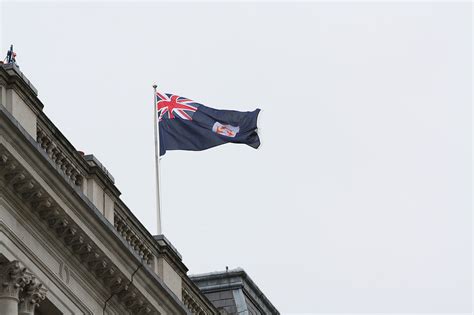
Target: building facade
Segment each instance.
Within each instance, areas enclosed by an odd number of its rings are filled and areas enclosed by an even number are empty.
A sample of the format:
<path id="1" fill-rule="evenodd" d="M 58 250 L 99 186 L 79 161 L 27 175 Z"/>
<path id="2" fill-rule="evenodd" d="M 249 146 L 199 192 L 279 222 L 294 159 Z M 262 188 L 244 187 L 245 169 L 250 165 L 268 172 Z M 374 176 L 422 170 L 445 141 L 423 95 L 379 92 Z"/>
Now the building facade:
<path id="1" fill-rule="evenodd" d="M 243 270 L 189 277 L 181 256 L 164 235 L 151 235 L 122 201 L 113 177 L 94 155 L 85 155 L 74 148 L 43 112 L 43 105 L 37 96 L 37 91 L 14 63 L 0 65 L 0 315 L 121 314 L 193 314 L 202 315 L 225 314 L 280 314 L 273 306 Z"/>
<path id="2" fill-rule="evenodd" d="M 43 112 L 43 105 L 37 96 L 37 91 L 15 64 L 1 64 L 0 69 L 0 310 L 0 315 L 109 314 L 220 314 L 217 310 L 188 277 L 186 268 L 179 253 L 163 235 L 153 236 L 147 231 L 122 201 L 113 177 L 93 155 L 83 155 L 68 141 Z"/>

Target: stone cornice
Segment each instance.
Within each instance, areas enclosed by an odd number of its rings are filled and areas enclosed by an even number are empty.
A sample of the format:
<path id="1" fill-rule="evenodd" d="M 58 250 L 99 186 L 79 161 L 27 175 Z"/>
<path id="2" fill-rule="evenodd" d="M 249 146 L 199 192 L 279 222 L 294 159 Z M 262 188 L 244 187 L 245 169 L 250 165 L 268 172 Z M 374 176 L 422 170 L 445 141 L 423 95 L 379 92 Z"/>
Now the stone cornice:
<path id="1" fill-rule="evenodd" d="M 82 193 L 79 189 L 67 184 L 67 179 L 64 174 L 54 171 L 55 167 L 46 154 L 31 137 L 26 137 L 26 133 L 15 121 L 4 108 L 0 107 L 0 134 L 24 140 L 19 143 L 15 141 L 15 149 L 6 141 L 0 137 L 0 177 L 7 187 L 21 197 L 24 202 L 74 254 L 113 294 L 117 294 L 122 302 L 135 314 L 158 312 L 137 287 L 129 281 L 129 274 L 113 263 L 103 249 L 104 245 L 100 245 L 83 230 L 83 224 L 89 221 L 95 225 L 99 224 L 100 228 L 97 232 L 112 240 L 128 258 L 130 266 L 142 266 L 142 261 L 129 247 L 112 226 Z M 72 217 L 55 198 L 49 193 L 51 189 L 46 189 L 41 186 L 45 183 L 34 177 L 11 152 L 12 150 L 29 151 L 21 154 L 42 163 L 51 170 L 55 181 L 60 185 L 61 189 L 70 191 L 66 194 L 70 201 L 76 204 L 75 208 L 85 221 L 80 224 L 76 223 L 77 218 Z M 186 310 L 183 304 L 176 297 L 148 267 L 143 265 L 141 270 L 153 284 L 152 288 L 156 290 L 156 294 L 167 296 L 165 300 L 158 303 L 171 303 L 168 305 L 162 305 L 165 309 L 174 310 L 170 313 L 186 314 Z"/>

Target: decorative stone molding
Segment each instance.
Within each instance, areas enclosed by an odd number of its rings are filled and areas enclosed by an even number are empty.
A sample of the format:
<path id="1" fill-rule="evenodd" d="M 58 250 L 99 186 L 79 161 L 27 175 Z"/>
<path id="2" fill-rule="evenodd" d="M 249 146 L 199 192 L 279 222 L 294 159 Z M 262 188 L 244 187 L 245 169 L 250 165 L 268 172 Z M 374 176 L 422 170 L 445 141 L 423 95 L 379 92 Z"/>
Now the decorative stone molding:
<path id="1" fill-rule="evenodd" d="M 110 292 L 118 295 L 121 303 L 133 314 L 157 314 L 156 310 L 130 282 L 124 274 L 120 272 L 108 257 L 94 243 L 91 239 L 66 213 L 40 185 L 28 173 L 9 153 L 4 147 L 0 144 L 0 183 L 17 194 L 30 208 L 59 240 L 63 242 L 90 272 L 94 273 L 98 280 L 103 282 Z M 31 276 L 17 263 L 13 263 L 2 269 L 0 277 L 1 283 L 0 294 L 9 294 L 18 297 L 18 292 L 31 282 Z M 32 295 L 28 299 L 26 295 L 22 298 L 25 311 L 32 304 L 37 304 L 43 296 L 40 288 L 35 284 L 27 288 Z"/>
<path id="2" fill-rule="evenodd" d="M 27 284 L 31 283 L 31 274 L 27 272 L 26 268 L 22 267 L 18 261 L 12 261 L 0 265 L 0 298 L 13 298 L 19 301 L 19 294 Z"/>
<path id="3" fill-rule="evenodd" d="M 52 136 L 48 135 L 48 134 L 38 123 L 37 130 L 37 141 L 50 158 L 58 167 L 75 185 L 79 186 L 83 183 L 84 178 L 79 170 L 79 168 L 74 165 L 64 152 L 64 150 L 61 150 L 59 144 L 55 143 Z"/>
<path id="4" fill-rule="evenodd" d="M 208 308 L 206 307 L 199 302 L 198 298 L 194 295 L 189 287 L 183 283 L 182 296 L 183 302 L 187 308 L 191 311 L 192 314 L 199 315 L 204 315 L 209 314 L 204 311 Z"/>
<path id="5" fill-rule="evenodd" d="M 43 284 L 38 281 L 33 275 L 30 281 L 24 288 L 20 294 L 19 315 L 34 315 L 34 311 L 36 307 L 38 307 L 40 302 L 44 300 L 46 296 L 47 289 L 43 287 Z"/>
<path id="6" fill-rule="evenodd" d="M 117 211 L 115 211 L 114 216 L 114 224 L 115 228 L 119 233 L 127 242 L 142 259 L 150 266 L 153 260 L 153 256 L 152 251 L 138 235 L 139 234 L 133 231 L 133 230 L 124 218 L 117 214 Z"/>

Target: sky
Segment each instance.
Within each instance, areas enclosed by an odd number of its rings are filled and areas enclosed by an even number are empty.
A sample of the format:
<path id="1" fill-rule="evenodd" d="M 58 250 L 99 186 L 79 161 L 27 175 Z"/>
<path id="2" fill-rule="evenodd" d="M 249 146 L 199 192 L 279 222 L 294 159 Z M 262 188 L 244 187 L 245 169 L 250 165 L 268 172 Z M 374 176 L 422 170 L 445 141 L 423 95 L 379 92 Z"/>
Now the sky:
<path id="1" fill-rule="evenodd" d="M 153 124 L 153 83 L 161 91 L 181 95 L 214 108 L 247 111 L 260 107 L 259 129 L 262 145 L 258 151 L 243 145 L 225 145 L 201 152 L 169 151 L 161 161 L 163 233 L 180 252 L 191 274 L 243 267 L 282 314 L 363 313 L 471 313 L 472 307 L 472 73 L 472 8 L 470 2 L 198 2 L 30 2 L 2 1 L 0 49 L 5 52 L 14 43 L 19 67 L 39 91 L 45 112 L 77 149 L 96 156 L 111 172 L 126 204 L 152 234 L 156 232 Z"/>

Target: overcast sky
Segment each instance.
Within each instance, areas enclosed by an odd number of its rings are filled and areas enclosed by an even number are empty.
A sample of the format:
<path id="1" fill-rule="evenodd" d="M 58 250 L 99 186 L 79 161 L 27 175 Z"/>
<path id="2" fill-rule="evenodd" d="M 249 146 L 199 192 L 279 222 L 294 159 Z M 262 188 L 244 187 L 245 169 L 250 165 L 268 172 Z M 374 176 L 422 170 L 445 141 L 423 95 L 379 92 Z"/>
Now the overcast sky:
<path id="1" fill-rule="evenodd" d="M 93 154 L 112 172 L 123 199 L 151 233 L 156 231 L 152 110 L 152 84 L 157 83 L 161 91 L 185 96 L 214 108 L 244 110 L 262 109 L 260 124 L 262 147 L 258 151 L 242 145 L 225 145 L 201 152 L 169 151 L 162 160 L 163 233 L 178 248 L 192 274 L 242 266 L 282 313 L 358 312 L 471 313 L 472 218 L 471 213 L 471 123 L 472 51 L 471 4 L 465 3 L 285 3 L 116 2 L 98 3 L 74 2 L 2 2 L 1 43 L 2 54 L 13 42 L 21 69 L 38 89 L 46 113 L 78 150 Z"/>

